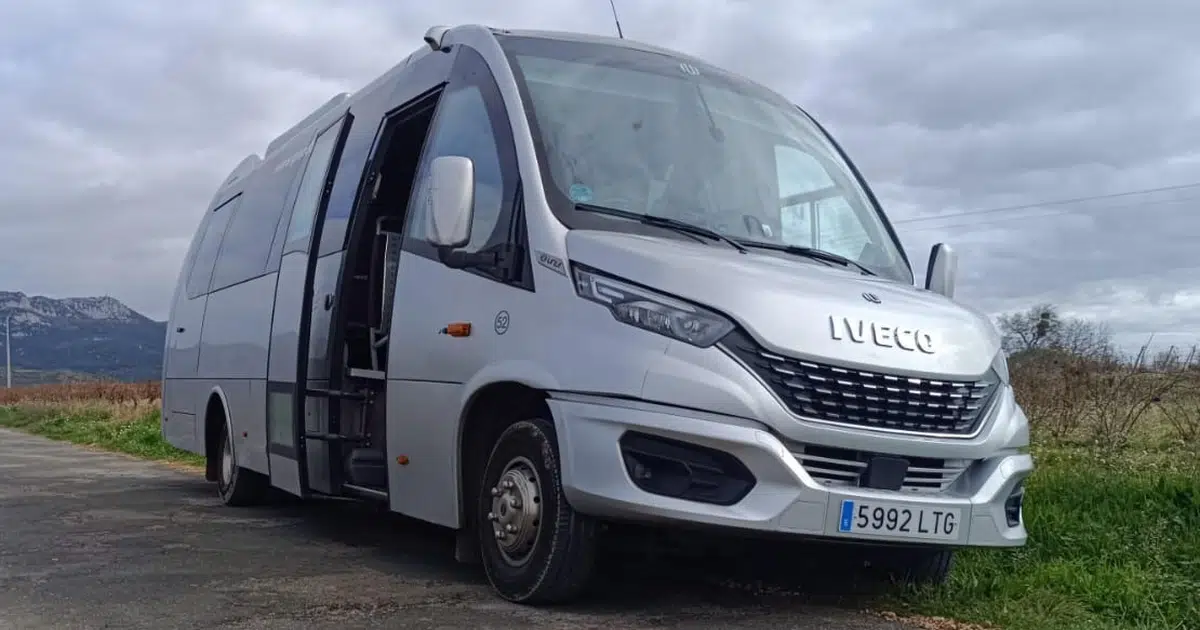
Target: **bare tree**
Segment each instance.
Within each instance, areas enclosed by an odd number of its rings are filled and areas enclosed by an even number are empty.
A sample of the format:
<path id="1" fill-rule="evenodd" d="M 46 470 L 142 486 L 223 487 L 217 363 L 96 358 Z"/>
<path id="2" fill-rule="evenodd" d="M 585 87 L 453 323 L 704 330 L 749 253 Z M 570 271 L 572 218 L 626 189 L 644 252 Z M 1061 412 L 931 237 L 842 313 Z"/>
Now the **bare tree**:
<path id="1" fill-rule="evenodd" d="M 1055 350 L 1079 357 L 1105 362 L 1115 360 L 1116 351 L 1112 343 L 1112 333 L 1107 324 L 1086 319 L 1060 315 L 1056 306 L 1049 304 L 1038 304 L 1024 311 L 1005 314 L 998 317 L 998 326 L 1002 335 L 1004 350 L 1010 355 L 1038 350 Z"/>
<path id="2" fill-rule="evenodd" d="M 1051 342 L 1051 346 L 1077 356 L 1103 362 L 1108 362 L 1116 359 L 1117 352 L 1112 342 L 1112 333 L 1108 324 L 1079 318 L 1068 318 L 1062 321 Z"/>
<path id="3" fill-rule="evenodd" d="M 1056 308 L 1050 304 L 1038 304 L 1025 311 L 1001 315 L 998 319 L 998 326 L 1003 338 L 1004 349 L 1008 354 L 1048 347 L 1049 341 L 1055 337 L 1062 324 Z"/>

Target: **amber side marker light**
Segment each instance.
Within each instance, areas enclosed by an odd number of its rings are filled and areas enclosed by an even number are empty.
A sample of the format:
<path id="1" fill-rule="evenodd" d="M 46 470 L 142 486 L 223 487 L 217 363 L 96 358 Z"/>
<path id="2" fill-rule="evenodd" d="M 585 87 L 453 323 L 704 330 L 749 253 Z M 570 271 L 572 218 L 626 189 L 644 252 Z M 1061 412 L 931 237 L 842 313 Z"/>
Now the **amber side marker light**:
<path id="1" fill-rule="evenodd" d="M 466 322 L 457 322 L 449 324 L 439 332 L 454 337 L 465 337 L 471 335 L 471 324 Z"/>

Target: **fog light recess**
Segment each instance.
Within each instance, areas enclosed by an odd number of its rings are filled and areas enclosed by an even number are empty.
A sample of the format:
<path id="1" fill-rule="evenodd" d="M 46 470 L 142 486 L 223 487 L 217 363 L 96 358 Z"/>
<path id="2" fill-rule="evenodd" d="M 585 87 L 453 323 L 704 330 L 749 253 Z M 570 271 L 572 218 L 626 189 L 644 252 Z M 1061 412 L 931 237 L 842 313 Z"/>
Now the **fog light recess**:
<path id="1" fill-rule="evenodd" d="M 635 432 L 626 432 L 619 441 L 624 463 L 629 477 L 638 488 L 657 495 L 724 506 L 733 505 L 745 497 L 754 487 L 756 480 L 747 467 L 733 455 L 716 449 L 672 439 Z"/>
<path id="2" fill-rule="evenodd" d="M 1004 505 L 1006 521 L 1009 527 L 1015 527 L 1021 524 L 1022 516 L 1023 500 L 1025 492 L 1024 481 L 1018 483 L 1010 494 Z"/>

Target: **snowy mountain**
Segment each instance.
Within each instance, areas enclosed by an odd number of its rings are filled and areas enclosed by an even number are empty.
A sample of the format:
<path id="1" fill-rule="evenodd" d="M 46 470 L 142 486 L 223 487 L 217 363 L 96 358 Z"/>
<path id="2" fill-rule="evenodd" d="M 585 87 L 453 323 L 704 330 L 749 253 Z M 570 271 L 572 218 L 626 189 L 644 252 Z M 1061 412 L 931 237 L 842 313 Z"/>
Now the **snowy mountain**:
<path id="1" fill-rule="evenodd" d="M 12 360 L 15 375 L 24 370 L 71 372 L 123 380 L 151 380 L 159 378 L 165 339 L 165 323 L 152 320 L 111 297 L 52 298 L 0 291 L 0 374 L 3 370 L 4 320 L 11 314 Z"/>

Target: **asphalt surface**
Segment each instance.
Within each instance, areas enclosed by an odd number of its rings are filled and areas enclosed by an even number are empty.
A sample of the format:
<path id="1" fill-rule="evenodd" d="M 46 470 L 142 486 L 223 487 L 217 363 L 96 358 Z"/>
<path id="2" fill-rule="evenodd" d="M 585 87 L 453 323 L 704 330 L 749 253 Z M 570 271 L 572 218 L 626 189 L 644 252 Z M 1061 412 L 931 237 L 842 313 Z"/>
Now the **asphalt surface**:
<path id="1" fill-rule="evenodd" d="M 191 472 L 0 429 L 0 630 L 148 628 L 312 629 L 401 628 L 526 628 L 613 629 L 668 628 L 883 630 L 902 626 L 842 607 L 829 607 L 806 595 L 721 581 L 721 568 L 624 558 L 606 567 L 602 584 L 586 602 L 568 608 L 536 609 L 509 604 L 492 596 L 480 569 L 452 561 L 452 537 L 443 531 L 349 502 L 302 503 L 282 500 L 263 508 L 240 509 L 221 506 L 212 485 Z"/>

